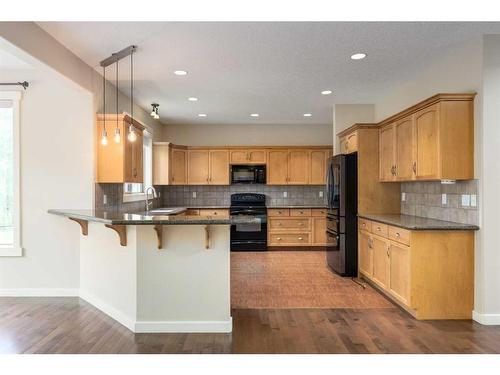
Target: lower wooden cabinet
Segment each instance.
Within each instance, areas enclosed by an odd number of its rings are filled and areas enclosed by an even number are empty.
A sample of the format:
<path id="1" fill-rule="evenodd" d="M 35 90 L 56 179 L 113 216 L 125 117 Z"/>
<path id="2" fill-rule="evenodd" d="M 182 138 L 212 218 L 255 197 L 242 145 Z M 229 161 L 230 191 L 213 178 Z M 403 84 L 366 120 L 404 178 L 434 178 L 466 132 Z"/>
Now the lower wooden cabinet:
<path id="1" fill-rule="evenodd" d="M 293 209 L 285 208 L 283 209 L 268 209 L 268 222 L 267 226 L 268 232 L 268 246 L 326 246 L 327 242 L 326 229 L 326 209 L 307 209 L 309 208 Z"/>
<path id="2" fill-rule="evenodd" d="M 359 218 L 358 249 L 358 269 L 360 276 L 367 280 L 374 286 L 418 319 L 471 319 L 473 306 L 474 231 L 409 230 Z"/>
<path id="3" fill-rule="evenodd" d="M 221 217 L 229 217 L 229 210 L 227 209 L 197 209 L 189 208 L 185 213 L 185 215 L 190 216 L 202 216 Z"/>

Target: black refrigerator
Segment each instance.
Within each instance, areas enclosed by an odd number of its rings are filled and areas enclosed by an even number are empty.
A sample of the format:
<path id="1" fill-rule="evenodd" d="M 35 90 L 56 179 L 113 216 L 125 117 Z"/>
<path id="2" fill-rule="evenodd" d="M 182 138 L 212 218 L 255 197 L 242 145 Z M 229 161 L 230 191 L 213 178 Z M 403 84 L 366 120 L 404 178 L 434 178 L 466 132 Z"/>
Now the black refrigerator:
<path id="1" fill-rule="evenodd" d="M 329 267 L 341 276 L 352 277 L 357 277 L 358 247 L 357 218 L 357 197 L 358 193 L 357 182 L 357 153 L 343 155 L 337 155 L 330 158 L 328 164 L 326 190 L 328 207 L 327 220 L 327 233 L 328 243 L 326 256 Z"/>

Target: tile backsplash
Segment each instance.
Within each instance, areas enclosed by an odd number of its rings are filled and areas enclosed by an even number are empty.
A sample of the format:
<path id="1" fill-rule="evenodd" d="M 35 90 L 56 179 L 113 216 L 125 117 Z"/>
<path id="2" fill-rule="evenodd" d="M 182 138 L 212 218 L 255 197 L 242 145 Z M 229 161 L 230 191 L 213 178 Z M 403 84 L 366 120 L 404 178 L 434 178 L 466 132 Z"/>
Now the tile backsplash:
<path id="1" fill-rule="evenodd" d="M 468 181 L 458 181 L 453 184 L 441 184 L 441 182 L 407 182 L 401 183 L 401 193 L 405 195 L 405 201 L 401 201 L 401 213 L 461 223 L 478 225 L 478 180 L 470 180 Z M 470 201 L 472 195 L 476 196 L 476 206 L 466 206 L 462 205 L 462 195 L 467 195 Z M 442 194 L 446 194 L 446 204 L 442 204 Z"/>
<path id="2" fill-rule="evenodd" d="M 171 206 L 176 205 L 192 207 L 201 206 L 230 206 L 230 194 L 248 192 L 264 194 L 267 196 L 266 206 L 301 205 L 321 206 L 325 204 L 325 186 L 321 185 L 308 186 L 248 185 L 210 186 L 163 186 L 162 190 L 163 206 Z M 193 197 L 193 193 L 196 193 L 196 198 Z"/>
<path id="3" fill-rule="evenodd" d="M 145 211 L 145 204 L 144 200 L 133 202 L 123 202 L 123 184 L 103 184 L 95 183 L 95 208 L 98 209 L 115 210 L 129 212 Z M 161 198 L 156 198 L 153 207 L 159 207 Z M 104 195 L 106 195 L 107 204 L 104 204 Z M 161 187 L 156 187 L 157 192 L 161 191 Z"/>

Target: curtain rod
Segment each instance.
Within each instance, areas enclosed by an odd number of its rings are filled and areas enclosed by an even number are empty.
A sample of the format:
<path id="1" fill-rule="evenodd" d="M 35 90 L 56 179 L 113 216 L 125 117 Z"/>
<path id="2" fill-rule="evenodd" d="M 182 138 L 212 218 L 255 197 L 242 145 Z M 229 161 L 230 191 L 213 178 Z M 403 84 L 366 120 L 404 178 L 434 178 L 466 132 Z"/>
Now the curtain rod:
<path id="1" fill-rule="evenodd" d="M 25 91 L 26 90 L 28 86 L 29 88 L 29 83 L 26 81 L 22 81 L 24 82 L 7 83 L 0 83 L 0 86 L 8 86 L 19 85 L 23 87 Z"/>

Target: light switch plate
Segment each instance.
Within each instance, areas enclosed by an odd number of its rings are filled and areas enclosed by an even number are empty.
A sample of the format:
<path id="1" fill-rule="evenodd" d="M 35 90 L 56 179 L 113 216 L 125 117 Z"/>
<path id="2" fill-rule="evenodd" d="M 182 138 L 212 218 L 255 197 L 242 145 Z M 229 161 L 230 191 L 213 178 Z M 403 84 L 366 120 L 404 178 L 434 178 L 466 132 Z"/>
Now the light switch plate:
<path id="1" fill-rule="evenodd" d="M 406 194 L 407 193 L 403 192 L 401 194 L 401 201 L 404 202 L 406 201 Z"/>
<path id="2" fill-rule="evenodd" d="M 461 206 L 466 207 L 470 206 L 470 195 L 466 194 L 462 194 L 464 195 L 461 195 Z"/>
<path id="3" fill-rule="evenodd" d="M 447 194 L 442 194 L 442 205 L 447 205 Z"/>
<path id="4" fill-rule="evenodd" d="M 106 205 L 107 203 L 107 196 L 105 193 L 103 196 L 103 204 Z"/>
<path id="5" fill-rule="evenodd" d="M 283 192 L 283 197 L 286 198 L 287 198 L 288 195 L 286 191 Z"/>
<path id="6" fill-rule="evenodd" d="M 192 198 L 196 198 L 197 196 L 197 195 L 196 191 L 193 191 L 192 194 Z"/>
<path id="7" fill-rule="evenodd" d="M 476 207 L 477 205 L 477 195 L 474 194 L 470 196 L 470 204 L 472 207 Z"/>
<path id="8" fill-rule="evenodd" d="M 323 196 L 323 191 L 319 191 L 319 197 L 322 198 Z"/>

